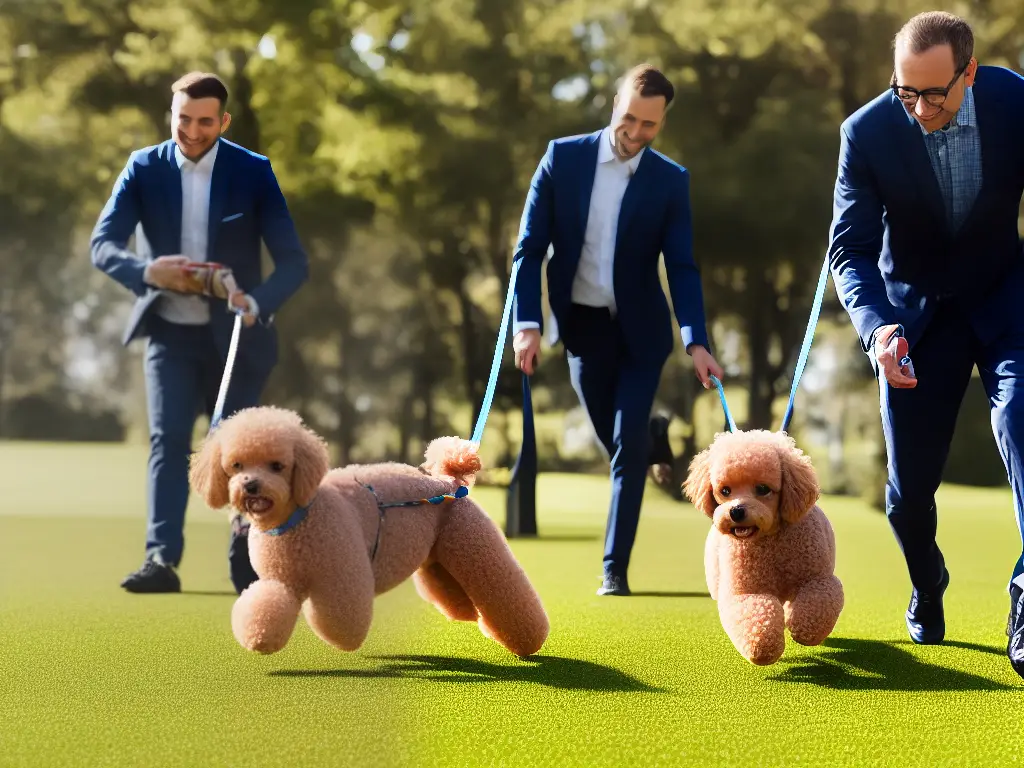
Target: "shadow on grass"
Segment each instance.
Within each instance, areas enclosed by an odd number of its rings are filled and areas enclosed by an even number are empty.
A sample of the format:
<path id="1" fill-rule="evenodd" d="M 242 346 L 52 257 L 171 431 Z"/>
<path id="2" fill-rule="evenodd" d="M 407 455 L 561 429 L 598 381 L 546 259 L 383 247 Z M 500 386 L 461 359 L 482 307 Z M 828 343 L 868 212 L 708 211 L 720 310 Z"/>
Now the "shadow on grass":
<path id="1" fill-rule="evenodd" d="M 911 641 L 884 642 L 875 640 L 846 638 L 828 638 L 816 655 L 793 660 L 785 670 L 767 679 L 778 682 L 813 684 L 836 690 L 927 691 L 987 691 L 1018 690 L 1019 686 L 1013 686 L 979 675 L 923 661 L 914 654 L 898 646 Z M 988 654 L 1003 654 L 1004 650 L 979 644 L 948 641 L 945 645 Z"/>
<path id="2" fill-rule="evenodd" d="M 681 591 L 677 592 L 671 591 L 632 591 L 632 596 L 637 597 L 681 598 L 710 598 L 709 592 L 691 592 Z"/>
<path id="3" fill-rule="evenodd" d="M 382 663 L 377 669 L 278 670 L 268 673 L 273 676 L 296 677 L 385 678 L 422 679 L 437 682 L 491 683 L 496 682 L 532 683 L 565 690 L 616 692 L 665 693 L 665 689 L 651 686 L 615 668 L 588 661 L 558 657 L 539 655 L 510 664 L 498 664 L 476 659 L 428 655 L 369 656 Z"/>
<path id="4" fill-rule="evenodd" d="M 560 533 L 556 532 L 554 533 L 528 534 L 520 534 L 505 537 L 511 542 L 525 541 L 540 542 L 549 542 L 572 543 L 590 542 L 603 539 L 603 534 L 599 533 L 566 532 Z"/>
<path id="5" fill-rule="evenodd" d="M 236 592 L 227 590 L 182 590 L 181 594 L 185 595 L 200 596 L 209 596 L 232 597 L 237 598 L 238 596 Z"/>

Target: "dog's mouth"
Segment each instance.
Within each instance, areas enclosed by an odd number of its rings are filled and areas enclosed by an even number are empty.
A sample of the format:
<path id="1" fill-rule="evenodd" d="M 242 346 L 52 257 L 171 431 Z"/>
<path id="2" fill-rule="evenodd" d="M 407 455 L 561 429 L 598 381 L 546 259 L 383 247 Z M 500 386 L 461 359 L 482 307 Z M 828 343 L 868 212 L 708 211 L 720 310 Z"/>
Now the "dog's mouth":
<path id="1" fill-rule="evenodd" d="M 748 539 L 755 535 L 759 530 L 757 526 L 735 526 L 730 530 L 730 534 L 739 539 Z"/>
<path id="2" fill-rule="evenodd" d="M 245 498 L 243 503 L 246 513 L 258 516 L 267 512 L 273 507 L 273 501 L 268 497 L 257 495 L 250 495 Z"/>

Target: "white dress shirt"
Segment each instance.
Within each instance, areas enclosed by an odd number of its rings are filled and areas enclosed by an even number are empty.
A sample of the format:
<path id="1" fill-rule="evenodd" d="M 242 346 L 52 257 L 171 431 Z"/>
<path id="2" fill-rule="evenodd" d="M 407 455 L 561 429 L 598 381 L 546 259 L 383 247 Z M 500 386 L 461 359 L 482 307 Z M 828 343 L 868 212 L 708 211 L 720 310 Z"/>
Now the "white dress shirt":
<path id="1" fill-rule="evenodd" d="M 613 272 L 619 215 L 624 194 L 645 150 L 628 160 L 621 160 L 613 149 L 613 139 L 610 128 L 605 128 L 598 140 L 598 153 L 586 229 L 580 258 L 572 287 L 572 302 L 583 305 L 607 308 L 616 315 Z M 514 333 L 527 328 L 539 328 L 538 322 L 524 321 L 515 324 Z"/>
<path id="2" fill-rule="evenodd" d="M 210 192 L 211 188 L 212 174 L 220 144 L 219 140 L 199 161 L 189 160 L 175 145 L 175 159 L 181 174 L 182 196 L 181 239 L 181 254 L 194 261 L 207 261 Z M 210 317 L 209 305 L 203 296 L 178 294 L 167 292 L 157 300 L 154 310 L 162 317 L 171 322 L 190 325 L 208 324 Z"/>

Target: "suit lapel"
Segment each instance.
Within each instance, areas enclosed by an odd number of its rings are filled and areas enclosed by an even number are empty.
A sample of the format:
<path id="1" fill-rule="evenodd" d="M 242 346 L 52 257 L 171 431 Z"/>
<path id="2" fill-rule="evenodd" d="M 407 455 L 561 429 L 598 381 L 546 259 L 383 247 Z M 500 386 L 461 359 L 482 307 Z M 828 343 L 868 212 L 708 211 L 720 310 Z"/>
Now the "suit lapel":
<path id="1" fill-rule="evenodd" d="M 598 147 L 598 140 L 602 134 L 602 130 L 590 135 L 584 141 L 584 150 L 581 154 L 582 167 L 580 177 L 579 211 L 581 226 L 581 242 L 587 227 L 589 215 L 590 204 L 597 167 Z"/>
<path id="2" fill-rule="evenodd" d="M 208 221 L 207 250 L 207 259 L 209 260 L 213 253 L 217 235 L 223 214 L 230 176 L 230 154 L 224 141 L 221 140 L 215 161 L 211 179 Z"/>
<path id="3" fill-rule="evenodd" d="M 637 212 L 639 203 L 643 196 L 644 184 L 651 162 L 651 149 L 647 148 L 641 157 L 636 170 L 632 175 L 629 181 L 621 203 L 617 228 L 615 249 L 617 254 L 619 244 L 631 221 Z"/>
<path id="4" fill-rule="evenodd" d="M 944 200 L 924 142 L 924 136 L 919 125 L 908 115 L 905 108 L 892 96 L 892 114 L 896 129 L 896 149 L 906 166 L 908 173 L 917 185 L 936 221 L 945 229 L 949 228 Z"/>
<path id="5" fill-rule="evenodd" d="M 979 135 L 982 170 L 982 183 L 974 202 L 961 226 L 961 230 L 967 228 L 975 217 L 984 209 L 984 199 L 989 191 L 998 186 L 997 181 L 1001 174 L 1000 155 L 996 148 L 1005 141 L 1012 141 L 1012 138 L 1001 134 L 1005 131 L 1005 124 L 990 108 L 993 102 L 983 84 L 981 89 L 977 86 L 984 81 L 983 70 L 979 68 L 979 77 L 973 89 L 975 110 Z"/>
<path id="6" fill-rule="evenodd" d="M 171 242 L 174 244 L 168 254 L 154 253 L 154 257 L 172 254 L 180 254 L 181 250 L 182 209 L 182 194 L 181 173 L 176 159 L 175 144 L 173 140 L 165 143 L 166 155 L 165 159 L 167 168 L 166 181 L 167 213 L 171 230 Z"/>

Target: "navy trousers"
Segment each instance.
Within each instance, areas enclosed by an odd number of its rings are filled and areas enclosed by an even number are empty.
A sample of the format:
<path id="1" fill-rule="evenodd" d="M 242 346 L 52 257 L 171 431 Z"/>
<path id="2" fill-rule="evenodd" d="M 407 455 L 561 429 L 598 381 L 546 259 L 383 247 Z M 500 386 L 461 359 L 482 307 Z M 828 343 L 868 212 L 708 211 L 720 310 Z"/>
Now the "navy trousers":
<path id="1" fill-rule="evenodd" d="M 210 327 L 174 324 L 155 316 L 148 320 L 150 331 L 145 354 L 145 372 L 150 440 L 147 492 L 147 527 L 146 558 L 157 558 L 168 565 L 179 567 L 183 555 L 185 514 L 189 496 L 188 469 L 195 423 L 201 410 L 212 417 L 226 360 L 217 350 Z M 256 375 L 239 367 L 237 358 L 224 408 L 224 418 L 242 408 L 258 405 L 267 378 L 266 374 Z"/>
<path id="2" fill-rule="evenodd" d="M 1024 312 L 997 340 L 983 345 L 972 331 L 968 320 L 953 303 L 941 304 L 919 343 L 910 351 L 919 384 L 913 389 L 893 389 L 880 377 L 881 414 L 888 459 L 888 477 L 886 501 L 888 519 L 904 555 L 913 587 L 923 591 L 934 590 L 943 575 L 944 558 L 936 543 L 937 516 L 935 494 L 940 484 L 961 403 L 976 364 L 991 406 L 991 427 L 1008 476 L 1019 531 L 1024 538 L 1024 465 L 1021 452 L 1024 447 Z M 1013 565 L 1010 580 L 1024 572 L 1024 550 Z"/>
<path id="3" fill-rule="evenodd" d="M 619 326 L 608 310 L 573 305 L 567 325 L 562 334 L 565 345 L 572 384 L 610 461 L 611 493 L 605 540 L 604 570 L 626 574 L 638 526 L 651 450 L 650 418 L 664 363 L 640 360 L 631 355 Z"/>

